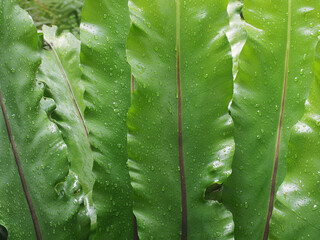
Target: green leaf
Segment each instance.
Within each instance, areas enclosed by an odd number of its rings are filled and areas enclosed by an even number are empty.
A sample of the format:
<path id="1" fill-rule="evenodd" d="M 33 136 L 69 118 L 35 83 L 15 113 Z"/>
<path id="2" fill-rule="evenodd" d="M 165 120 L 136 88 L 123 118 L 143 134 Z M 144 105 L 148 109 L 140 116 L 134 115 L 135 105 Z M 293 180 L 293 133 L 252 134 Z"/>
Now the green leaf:
<path id="1" fill-rule="evenodd" d="M 127 132 L 126 117 L 130 102 L 130 92 L 131 72 L 126 59 L 126 38 L 130 23 L 128 9 L 128 2 L 124 0 L 101 0 L 93 1 L 87 0 L 84 5 L 81 29 L 81 39 L 82 43 L 81 58 L 85 90 L 84 98 L 87 106 L 85 110 L 85 120 L 89 130 L 89 136 L 95 162 L 93 168 L 96 179 L 93 191 L 93 199 L 97 215 L 97 228 L 96 239 L 133 239 L 132 189 L 126 164 L 127 160 L 127 143 L 126 138 Z"/>
<path id="2" fill-rule="evenodd" d="M 86 194 L 92 190 L 93 180 L 92 172 L 93 158 L 91 151 L 89 140 L 87 136 L 87 131 L 79 105 L 84 109 L 83 92 L 80 82 L 81 78 L 81 72 L 79 67 L 80 61 L 80 41 L 75 38 L 71 33 L 65 33 L 58 37 L 56 35 L 57 27 L 51 27 L 43 26 L 44 39 L 49 45 L 47 50 L 42 51 L 42 63 L 37 76 L 37 80 L 46 84 L 45 93 L 46 99 L 42 101 L 50 101 L 54 100 L 56 107 L 49 117 L 53 120 L 61 132 L 68 149 L 69 160 L 71 164 L 71 170 L 79 176 L 79 180 Z"/>
<path id="3" fill-rule="evenodd" d="M 85 196 L 85 204 L 88 210 L 85 214 L 90 215 L 92 228 L 94 228 L 96 223 L 96 217 L 91 198 L 94 179 L 92 173 L 93 157 L 89 141 L 87 128 L 83 118 L 83 111 L 85 107 L 83 96 L 84 89 L 80 82 L 82 73 L 79 67 L 80 63 L 80 41 L 70 33 L 63 33 L 60 37 L 56 36 L 57 32 L 57 26 L 51 27 L 43 26 L 44 42 L 46 46 L 42 53 L 42 62 L 37 77 L 38 81 L 43 82 L 46 86 L 44 94 L 43 106 L 48 107 L 53 99 L 56 105 L 54 110 L 50 113 L 49 117 L 58 127 L 61 132 L 68 149 L 68 154 L 70 165 L 70 169 L 79 177 L 79 181 L 83 188 Z"/>
<path id="4" fill-rule="evenodd" d="M 230 46 L 224 31 L 228 26 L 227 1 L 153 1 L 135 0 L 129 2 L 132 24 L 128 40 L 128 57 L 137 85 L 133 95 L 132 105 L 128 116 L 129 138 L 128 148 L 130 173 L 134 190 L 134 212 L 137 218 L 139 235 L 140 239 L 201 239 L 233 239 L 233 227 L 232 216 L 221 203 L 207 199 L 216 195 L 209 192 L 206 200 L 205 194 L 208 187 L 213 191 L 220 191 L 221 186 L 229 175 L 233 151 L 232 122 L 227 110 L 232 94 L 232 59 L 230 53 Z"/>
<path id="5" fill-rule="evenodd" d="M 38 239 L 53 239 L 85 239 L 88 225 L 87 219 L 83 214 L 84 209 L 83 202 L 83 193 L 77 175 L 69 170 L 67 148 L 57 126 L 49 120 L 45 111 L 40 107 L 40 103 L 43 99 L 44 86 L 35 80 L 36 72 L 40 64 L 40 56 L 38 46 L 38 34 L 29 15 L 18 6 L 16 1 L 0 1 L 0 94 L 0 98 L 2 113 L 0 117 L 0 227 L 1 238 L 8 232 L 8 239 L 36 239 L 36 231 Z M 53 109 L 53 100 L 48 110 Z"/>
<path id="6" fill-rule="evenodd" d="M 319 190 L 320 174 L 320 163 L 319 165 L 320 150 L 319 146 L 320 142 L 320 108 L 319 104 L 320 100 L 320 44 L 318 44 L 317 51 L 315 68 L 316 78 L 311 88 L 310 94 L 306 103 L 306 108 L 305 113 L 301 120 L 294 126 L 289 145 L 289 152 L 287 162 L 287 173 L 284 181 L 279 188 L 275 202 L 275 208 L 271 219 L 270 232 L 270 239 L 317 239 L 320 235 L 319 218 L 320 196 Z"/>
<path id="7" fill-rule="evenodd" d="M 269 221 L 272 213 L 274 197 L 278 187 L 285 178 L 287 148 L 291 129 L 302 117 L 305 103 L 314 74 L 312 72 L 314 57 L 314 49 L 316 45 L 319 28 L 319 4 L 318 0 L 302 1 L 287 0 L 275 1 L 264 0 L 260 1 L 245 0 L 243 15 L 247 22 L 246 29 L 248 33 L 247 40 L 239 59 L 239 70 L 235 82 L 234 99 L 230 110 L 235 123 L 235 135 L 236 149 L 232 169 L 233 173 L 226 185 L 224 199 L 233 214 L 235 223 L 235 239 L 268 239 Z"/>
<path id="8" fill-rule="evenodd" d="M 238 62 L 240 54 L 246 39 L 245 23 L 241 18 L 241 14 L 243 7 L 243 2 L 238 0 L 230 0 L 228 6 L 228 13 L 230 21 L 230 26 L 227 32 L 228 39 L 231 45 L 232 52 L 233 58 L 233 73 L 235 79 L 238 71 Z"/>

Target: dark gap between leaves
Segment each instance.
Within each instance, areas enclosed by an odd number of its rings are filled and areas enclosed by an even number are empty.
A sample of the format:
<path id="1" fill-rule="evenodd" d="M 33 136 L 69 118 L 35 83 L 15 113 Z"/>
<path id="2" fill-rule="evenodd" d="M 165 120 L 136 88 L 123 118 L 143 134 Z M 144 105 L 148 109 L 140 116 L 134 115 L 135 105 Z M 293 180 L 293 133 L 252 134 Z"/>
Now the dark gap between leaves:
<path id="1" fill-rule="evenodd" d="M 8 232 L 6 228 L 2 225 L 0 225 L 0 240 L 7 240 L 8 238 Z"/>
<path id="2" fill-rule="evenodd" d="M 222 191 L 223 187 L 222 184 L 215 183 L 207 188 L 205 192 L 205 200 L 213 200 L 217 201 L 221 203 L 222 199 Z"/>

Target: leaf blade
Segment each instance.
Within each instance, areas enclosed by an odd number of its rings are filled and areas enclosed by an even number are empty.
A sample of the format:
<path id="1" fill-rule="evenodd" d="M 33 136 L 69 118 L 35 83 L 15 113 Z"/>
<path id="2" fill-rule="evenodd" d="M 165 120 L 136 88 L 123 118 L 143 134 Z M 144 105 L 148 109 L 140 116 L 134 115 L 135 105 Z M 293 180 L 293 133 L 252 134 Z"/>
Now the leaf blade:
<path id="1" fill-rule="evenodd" d="M 244 5 L 244 16 L 247 22 L 246 27 L 248 34 L 247 41 L 240 56 L 239 65 L 239 70 L 235 84 L 235 91 L 233 103 L 231 107 L 231 113 L 235 122 L 235 131 L 236 151 L 233 166 L 233 173 L 227 185 L 224 199 L 234 215 L 236 238 L 243 239 L 253 238 L 258 239 L 263 237 L 267 220 L 268 206 L 271 195 L 271 187 L 275 186 L 275 191 L 284 179 L 286 167 L 285 160 L 291 127 L 299 120 L 303 113 L 303 105 L 309 91 L 312 77 L 312 65 L 313 53 L 307 50 L 315 47 L 317 40 L 316 34 L 318 21 L 316 15 L 317 3 L 312 1 L 308 3 L 298 2 L 292 2 L 292 7 L 288 4 L 292 1 L 279 1 L 275 4 L 268 1 L 263 1 L 258 4 L 253 1 L 246 1 Z M 279 163 L 276 184 L 272 184 L 275 156 L 277 152 L 276 147 L 279 143 Z M 279 128 L 281 109 L 284 109 L 283 116 L 283 127 Z M 287 49 L 291 51 L 288 60 L 288 70 L 286 66 Z M 284 86 L 284 78 L 288 73 L 286 90 Z M 291 10 L 292 23 L 288 22 L 288 17 Z M 277 139 L 281 133 L 281 138 L 277 145 Z M 289 39 L 287 32 L 292 32 Z M 284 100 L 285 106 L 281 107 Z M 311 27 L 305 27 L 308 23 Z M 265 11 L 261 12 L 262 6 Z"/>
<path id="2" fill-rule="evenodd" d="M 46 114 L 40 107 L 40 102 L 43 98 L 43 87 L 36 82 L 35 78 L 36 72 L 40 64 L 40 56 L 38 46 L 38 36 L 30 16 L 18 6 L 17 1 L 3 1 L 0 6 L 3 16 L 0 20 L 0 44 L 1 48 L 0 77 L 1 90 L 12 131 L 13 138 L 20 156 L 23 171 L 38 218 L 43 239 L 59 238 L 64 239 L 82 239 L 81 231 L 87 228 L 77 219 L 81 218 L 82 204 L 81 193 L 74 197 L 74 191 L 81 191 L 77 176 L 69 171 L 67 149 L 56 125 L 49 121 Z M 36 239 L 35 233 L 30 214 L 20 181 L 10 144 L 5 128 L 4 118 L 0 116 L 0 136 L 1 140 L 0 149 L 1 153 L 0 162 L 0 187 L 1 191 L 0 222 L 8 231 L 8 237 L 14 239 Z M 62 225 L 57 225 L 58 221 Z"/>
<path id="3" fill-rule="evenodd" d="M 270 228 L 270 239 L 290 239 L 288 238 L 302 239 L 307 237 L 312 238 L 319 236 L 320 230 L 317 224 L 319 220 L 318 215 L 319 198 L 317 188 L 319 167 L 317 161 L 318 155 L 319 129 L 319 108 L 317 103 L 319 102 L 319 82 L 320 70 L 319 45 L 318 43 L 316 54 L 315 71 L 316 77 L 311 88 L 308 100 L 306 103 L 304 116 L 294 127 L 290 138 L 288 158 L 287 159 L 287 173 L 284 181 L 279 188 L 275 201 L 274 213 L 271 219 Z M 290 227 L 290 231 L 281 231 L 285 226 Z"/>
<path id="4" fill-rule="evenodd" d="M 37 75 L 38 81 L 45 83 L 46 87 L 46 95 L 53 99 L 56 104 L 56 109 L 52 112 L 51 117 L 58 126 L 61 131 L 68 148 L 69 160 L 71 164 L 71 170 L 77 174 L 86 194 L 92 190 L 93 182 L 92 170 L 93 158 L 87 133 L 87 128 L 83 119 L 81 111 L 79 107 L 84 105 L 81 93 L 81 84 L 80 86 L 81 72 L 79 67 L 80 61 L 80 42 L 72 34 L 62 34 L 60 37 L 56 36 L 57 27 L 51 27 L 43 26 L 44 39 L 48 42 L 50 50 L 42 50 L 42 63 Z M 76 91 L 72 91 L 73 87 Z M 76 100 L 75 93 L 77 97 Z"/>
<path id="5" fill-rule="evenodd" d="M 97 229 L 94 237 L 98 239 L 129 239 L 133 238 L 132 191 L 127 167 L 126 134 L 127 130 L 126 117 L 130 102 L 131 71 L 125 56 L 126 35 L 129 28 L 128 2 L 124 0 L 100 0 L 96 1 L 85 1 L 83 9 L 81 28 L 81 64 L 83 75 L 83 83 L 85 87 L 84 99 L 87 106 L 84 112 L 84 116 L 89 130 L 89 137 L 93 152 L 94 160 L 93 170 L 96 180 L 93 189 L 93 200 L 97 215 Z"/>
<path id="6" fill-rule="evenodd" d="M 137 217 L 139 235 L 140 239 L 149 239 L 155 236 L 166 239 L 186 239 L 185 233 L 181 235 L 183 218 L 186 216 L 181 214 L 181 187 L 179 163 L 179 152 L 184 154 L 188 224 L 187 236 L 191 239 L 232 239 L 232 221 L 231 216 L 222 205 L 214 201 L 205 201 L 205 189 L 215 182 L 223 183 L 229 174 L 232 150 L 225 154 L 220 161 L 218 152 L 228 145 L 233 143 L 230 119 L 227 114 L 227 107 L 232 95 L 232 64 L 229 44 L 223 32 L 227 25 L 227 1 L 198 3 L 189 2 L 181 5 L 181 11 L 178 10 L 179 0 L 175 4 L 167 1 L 161 3 L 135 0 L 129 3 L 131 14 L 132 25 L 128 40 L 128 57 L 136 82 L 136 89 L 133 94 L 132 104 L 128 117 L 129 136 L 128 141 L 130 174 L 134 191 L 134 211 Z M 181 77 L 181 96 L 178 88 L 179 64 Z M 183 152 L 178 138 L 183 133 Z M 181 113 L 181 129 L 179 130 L 179 108 Z M 181 62 L 179 61 L 179 38 Z M 181 98 L 181 110 L 178 106 Z M 213 219 L 220 219 L 219 224 Z M 212 53 L 219 49 L 216 54 Z M 219 166 L 214 165 L 215 161 Z"/>

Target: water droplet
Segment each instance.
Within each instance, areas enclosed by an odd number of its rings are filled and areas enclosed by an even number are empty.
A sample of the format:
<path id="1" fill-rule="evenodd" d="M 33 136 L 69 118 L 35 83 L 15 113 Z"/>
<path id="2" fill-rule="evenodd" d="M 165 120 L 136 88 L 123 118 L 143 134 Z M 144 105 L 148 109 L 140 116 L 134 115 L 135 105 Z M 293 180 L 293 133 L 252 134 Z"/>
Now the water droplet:
<path id="1" fill-rule="evenodd" d="M 301 69 L 300 71 L 300 75 L 303 75 L 304 73 L 304 69 Z"/>
<path id="2" fill-rule="evenodd" d="M 262 115 L 259 109 L 257 112 L 258 116 L 261 116 Z"/>

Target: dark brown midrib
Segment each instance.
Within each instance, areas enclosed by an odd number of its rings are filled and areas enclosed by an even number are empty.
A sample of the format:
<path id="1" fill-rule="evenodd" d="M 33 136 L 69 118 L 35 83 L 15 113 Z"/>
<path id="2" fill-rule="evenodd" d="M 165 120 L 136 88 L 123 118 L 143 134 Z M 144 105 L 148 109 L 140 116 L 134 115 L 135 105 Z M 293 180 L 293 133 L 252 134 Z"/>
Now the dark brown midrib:
<path id="1" fill-rule="evenodd" d="M 75 98 L 70 82 L 62 64 L 58 55 L 53 46 L 48 40 L 44 39 L 44 41 L 47 45 L 48 44 L 52 51 L 58 64 L 63 76 L 68 87 L 68 89 L 70 93 L 74 104 L 76 108 L 83 126 L 88 140 L 90 147 L 91 145 L 89 141 L 89 134 L 85 121 L 78 104 Z"/>
<path id="2" fill-rule="evenodd" d="M 182 220 L 181 223 L 181 240 L 187 240 L 188 223 L 187 220 L 187 195 L 186 190 L 185 169 L 184 165 L 183 144 L 183 139 L 182 116 L 182 101 L 181 84 L 180 61 L 180 34 L 181 29 L 180 24 L 180 0 L 176 0 L 176 40 L 177 62 L 177 77 L 178 99 L 178 133 L 179 155 L 179 165 L 180 171 L 181 193 L 181 205 L 182 210 L 181 215 Z"/>
<path id="3" fill-rule="evenodd" d="M 27 185 L 24 175 L 19 156 L 15 143 L 13 139 L 12 131 L 10 125 L 6 110 L 2 96 L 1 89 L 0 90 L 0 102 L 2 111 L 4 118 L 9 140 L 11 144 L 12 149 L 20 178 L 22 185 L 23 189 L 27 202 L 31 215 L 36 235 L 37 239 L 37 240 L 41 240 L 42 238 L 40 229 L 35 209 L 34 208 L 30 194 Z"/>
<path id="4" fill-rule="evenodd" d="M 289 62 L 290 51 L 291 31 L 291 0 L 288 0 L 288 26 L 287 41 L 285 61 L 285 67 L 284 80 L 282 98 L 280 117 L 279 122 L 277 135 L 276 150 L 274 162 L 274 164 L 272 176 L 270 196 L 268 209 L 267 218 L 265 226 L 265 232 L 264 230 L 263 240 L 268 240 L 269 231 L 270 225 L 270 221 L 272 214 L 273 211 L 275 194 L 276 180 L 278 168 L 279 159 L 280 151 L 280 144 L 284 113 L 286 97 L 287 83 L 288 78 Z"/>

